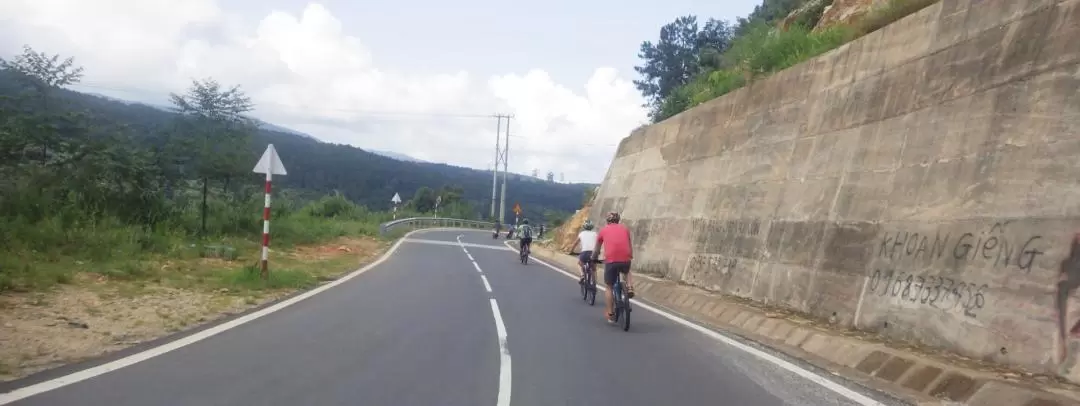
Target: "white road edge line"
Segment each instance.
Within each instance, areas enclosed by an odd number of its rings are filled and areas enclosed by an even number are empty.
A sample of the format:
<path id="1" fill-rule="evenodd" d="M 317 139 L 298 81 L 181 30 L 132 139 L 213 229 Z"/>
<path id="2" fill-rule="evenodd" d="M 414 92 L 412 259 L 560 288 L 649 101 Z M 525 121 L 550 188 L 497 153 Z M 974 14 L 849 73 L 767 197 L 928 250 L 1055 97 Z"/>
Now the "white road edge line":
<path id="1" fill-rule="evenodd" d="M 57 389 L 147 360 L 208 338 L 280 310 L 348 281 L 379 265 L 385 261 L 399 248 L 409 235 L 420 232 L 446 230 L 442 228 L 412 230 L 396 242 L 391 248 L 375 261 L 340 278 L 263 309 L 257 311 L 144 351 L 100 365 L 82 370 L 63 376 L 13 390 L 0 395 L 0 405 L 4 405 L 42 393 Z"/>
<path id="2" fill-rule="evenodd" d="M 499 344 L 500 358 L 499 387 L 497 402 L 497 406 L 510 406 L 512 384 L 511 359 L 507 344 L 507 334 L 496 299 L 490 299 L 492 311 L 496 326 Z"/>
<path id="3" fill-rule="evenodd" d="M 482 269 L 481 269 L 478 264 L 475 260 L 471 262 L 478 273 L 482 273 Z"/>
<path id="4" fill-rule="evenodd" d="M 492 288 L 487 279 L 486 276 L 485 276 L 481 274 L 480 277 L 481 278 L 487 292 L 492 292 Z"/>
<path id="5" fill-rule="evenodd" d="M 822 386 L 848 399 L 865 406 L 885 406 L 883 403 L 837 383 L 825 377 L 816 374 L 797 365 L 768 353 L 752 347 L 707 328 L 701 326 L 675 315 L 654 307 L 635 299 L 630 299 L 634 304 L 675 322 L 690 328 L 717 340 L 751 354 Z M 580 278 L 571 273 L 530 255 L 534 261 L 550 268 L 576 280 Z M 606 287 L 598 286 L 600 290 L 606 291 Z"/>

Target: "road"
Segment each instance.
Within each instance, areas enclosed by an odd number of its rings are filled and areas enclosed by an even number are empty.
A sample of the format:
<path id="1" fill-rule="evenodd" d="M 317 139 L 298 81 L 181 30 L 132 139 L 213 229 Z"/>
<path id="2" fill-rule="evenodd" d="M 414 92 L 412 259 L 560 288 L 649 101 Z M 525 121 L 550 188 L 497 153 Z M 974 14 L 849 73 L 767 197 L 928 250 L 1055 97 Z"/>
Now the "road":
<path id="1" fill-rule="evenodd" d="M 414 233 L 386 260 L 361 275 L 311 297 L 215 335 L 131 365 L 66 385 L 51 382 L 54 388 L 14 402 L 18 405 L 202 405 L 459 405 L 463 406 L 596 405 L 853 405 L 861 403 L 749 353 L 642 308 L 635 309 L 632 328 L 628 333 L 602 320 L 602 296 L 592 308 L 579 299 L 576 281 L 539 263 L 519 264 L 515 254 L 485 232 L 437 230 Z"/>

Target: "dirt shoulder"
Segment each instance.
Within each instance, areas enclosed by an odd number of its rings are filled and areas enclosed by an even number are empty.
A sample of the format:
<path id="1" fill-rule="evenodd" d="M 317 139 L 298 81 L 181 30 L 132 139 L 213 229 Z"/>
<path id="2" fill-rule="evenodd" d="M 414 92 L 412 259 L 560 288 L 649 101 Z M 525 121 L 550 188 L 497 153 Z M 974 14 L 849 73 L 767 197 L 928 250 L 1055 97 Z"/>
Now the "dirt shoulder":
<path id="1" fill-rule="evenodd" d="M 77 272 L 70 283 L 39 292 L 0 294 L 0 381 L 10 381 L 47 369 L 95 357 L 222 318 L 337 278 L 372 261 L 390 246 L 388 242 L 368 237 L 339 239 L 327 244 L 300 247 L 272 254 L 272 281 L 264 282 L 251 272 L 252 254 L 231 261 L 205 258 L 159 259 L 140 264 L 148 272 L 138 280 L 110 278 L 107 272 Z"/>

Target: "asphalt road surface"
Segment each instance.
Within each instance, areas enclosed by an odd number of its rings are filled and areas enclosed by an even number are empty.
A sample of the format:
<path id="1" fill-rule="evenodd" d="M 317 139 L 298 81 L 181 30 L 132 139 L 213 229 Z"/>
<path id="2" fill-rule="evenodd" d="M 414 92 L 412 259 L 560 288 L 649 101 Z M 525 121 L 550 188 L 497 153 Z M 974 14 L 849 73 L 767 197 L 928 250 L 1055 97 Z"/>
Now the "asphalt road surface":
<path id="1" fill-rule="evenodd" d="M 141 362 L 66 385 L 29 396 L 10 404 L 62 406 L 179 405 L 322 405 L 407 406 L 694 405 L 868 405 L 867 397 L 894 404 L 883 396 L 841 382 L 863 397 L 846 395 L 754 355 L 640 307 L 635 309 L 629 333 L 602 320 L 602 295 L 592 307 L 580 300 L 576 281 L 539 263 L 519 264 L 517 255 L 487 233 L 471 231 L 427 231 L 412 234 L 387 260 L 355 278 L 265 316 Z"/>

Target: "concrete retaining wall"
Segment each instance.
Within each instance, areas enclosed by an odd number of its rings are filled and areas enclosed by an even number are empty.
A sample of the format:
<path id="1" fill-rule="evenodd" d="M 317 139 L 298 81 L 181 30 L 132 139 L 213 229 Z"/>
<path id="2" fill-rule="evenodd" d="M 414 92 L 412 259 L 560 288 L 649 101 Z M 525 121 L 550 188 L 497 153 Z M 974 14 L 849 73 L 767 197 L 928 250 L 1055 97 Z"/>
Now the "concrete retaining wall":
<path id="1" fill-rule="evenodd" d="M 1080 340 L 1059 338 L 1080 319 L 1080 299 L 1065 303 L 1073 312 L 1058 320 L 1058 300 L 1080 284 L 1080 248 L 1073 266 L 1060 271 L 1080 219 L 1080 0 L 945 0 L 869 36 L 660 123 L 640 129 L 624 139 L 600 189 L 590 217 L 601 222 L 605 211 L 620 210 L 635 234 L 635 269 L 716 291 L 791 308 L 840 323 L 951 350 L 968 356 L 1058 373 L 1080 382 L 1080 367 L 1074 371 Z"/>

